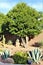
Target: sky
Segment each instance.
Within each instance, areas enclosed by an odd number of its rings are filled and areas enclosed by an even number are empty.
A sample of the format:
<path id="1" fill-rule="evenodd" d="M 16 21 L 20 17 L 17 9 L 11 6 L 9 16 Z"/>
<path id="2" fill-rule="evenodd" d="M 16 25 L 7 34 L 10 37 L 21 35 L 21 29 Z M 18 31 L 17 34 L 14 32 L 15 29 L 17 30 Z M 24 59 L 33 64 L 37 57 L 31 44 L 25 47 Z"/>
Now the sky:
<path id="1" fill-rule="evenodd" d="M 12 7 L 16 5 L 18 3 L 23 2 L 27 3 L 27 5 L 31 6 L 31 7 L 36 9 L 38 11 L 43 11 L 43 0 L 0 0 L 0 12 L 5 13 L 6 14 L 11 8 L 12 10 Z"/>

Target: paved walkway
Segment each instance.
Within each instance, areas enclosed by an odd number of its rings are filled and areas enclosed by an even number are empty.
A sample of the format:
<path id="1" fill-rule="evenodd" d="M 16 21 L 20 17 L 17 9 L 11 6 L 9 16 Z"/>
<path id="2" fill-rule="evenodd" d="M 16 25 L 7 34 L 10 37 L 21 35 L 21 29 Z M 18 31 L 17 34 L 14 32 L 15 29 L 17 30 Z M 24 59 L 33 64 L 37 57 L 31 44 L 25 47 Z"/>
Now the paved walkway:
<path id="1" fill-rule="evenodd" d="M 1 63 L 0 61 L 0 65 L 28 65 L 26 64 L 12 64 L 8 63 L 10 64 L 6 63 Z"/>

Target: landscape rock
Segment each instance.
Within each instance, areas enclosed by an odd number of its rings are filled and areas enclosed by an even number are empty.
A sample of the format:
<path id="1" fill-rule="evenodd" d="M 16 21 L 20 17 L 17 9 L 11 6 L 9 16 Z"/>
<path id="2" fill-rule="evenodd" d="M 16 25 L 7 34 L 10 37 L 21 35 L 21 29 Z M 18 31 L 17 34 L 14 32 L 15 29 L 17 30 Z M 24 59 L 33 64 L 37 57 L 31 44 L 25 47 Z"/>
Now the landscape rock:
<path id="1" fill-rule="evenodd" d="M 12 63 L 13 65 L 14 61 L 12 58 L 8 58 L 4 60 L 1 61 L 4 63 Z"/>
<path id="2" fill-rule="evenodd" d="M 14 60 L 12 58 L 8 58 L 4 60 L 4 59 L 1 58 L 1 55 L 0 57 L 0 62 L 6 63 L 10 63 L 14 64 Z"/>

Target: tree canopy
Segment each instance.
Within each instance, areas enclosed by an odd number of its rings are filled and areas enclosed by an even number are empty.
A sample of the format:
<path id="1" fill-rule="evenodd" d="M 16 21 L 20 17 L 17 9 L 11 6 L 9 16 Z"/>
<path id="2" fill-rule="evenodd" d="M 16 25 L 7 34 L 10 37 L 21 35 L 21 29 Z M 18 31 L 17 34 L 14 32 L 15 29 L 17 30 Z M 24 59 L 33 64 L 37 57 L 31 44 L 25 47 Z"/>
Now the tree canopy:
<path id="1" fill-rule="evenodd" d="M 27 36 L 30 35 L 35 35 L 40 33 L 40 31 L 42 24 L 41 23 L 43 22 L 38 21 L 38 17 L 39 19 L 41 17 L 39 12 L 38 12 L 34 9 L 30 7 L 25 3 L 19 3 L 11 9 L 7 14 L 6 17 L 8 18 L 5 19 L 5 23 L 3 23 L 2 27 L 2 31 L 5 33 L 6 32 L 17 35 L 23 37 L 25 37 L 27 34 Z M 2 18 L 2 20 L 3 20 L 3 19 Z"/>

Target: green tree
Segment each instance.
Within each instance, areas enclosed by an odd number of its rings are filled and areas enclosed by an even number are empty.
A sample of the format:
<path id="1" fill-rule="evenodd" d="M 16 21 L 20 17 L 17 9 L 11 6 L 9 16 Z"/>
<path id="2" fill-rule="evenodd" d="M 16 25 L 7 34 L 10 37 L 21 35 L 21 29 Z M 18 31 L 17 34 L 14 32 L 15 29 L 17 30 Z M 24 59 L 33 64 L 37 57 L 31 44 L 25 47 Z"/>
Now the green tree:
<path id="1" fill-rule="evenodd" d="M 28 6 L 28 5 L 24 3 L 21 3 L 17 4 L 14 8 L 13 6 L 12 10 L 9 11 L 6 16 L 9 17 L 5 20 L 7 21 L 3 24 L 2 29 L 4 32 L 5 33 L 7 31 L 9 33 L 17 35 L 23 38 L 24 37 L 29 36 L 33 36 L 40 33 L 40 21 L 39 23 L 38 19 L 40 16 L 39 12 L 38 12 L 34 9 Z"/>
<path id="2" fill-rule="evenodd" d="M 24 3 L 19 3 L 21 4 L 17 4 L 13 9 L 8 12 L 7 16 L 13 20 L 13 24 L 12 21 L 10 25 L 10 30 L 9 30 L 12 34 L 16 34 L 24 37 L 26 35 L 28 35 L 29 31 L 30 30 L 35 29 L 33 30 L 39 31 L 37 30 L 39 27 L 39 23 L 37 19 L 38 19 L 39 15 L 39 13 L 35 10 L 28 6 Z M 30 33 L 31 33 L 31 32 L 30 31 Z"/>

